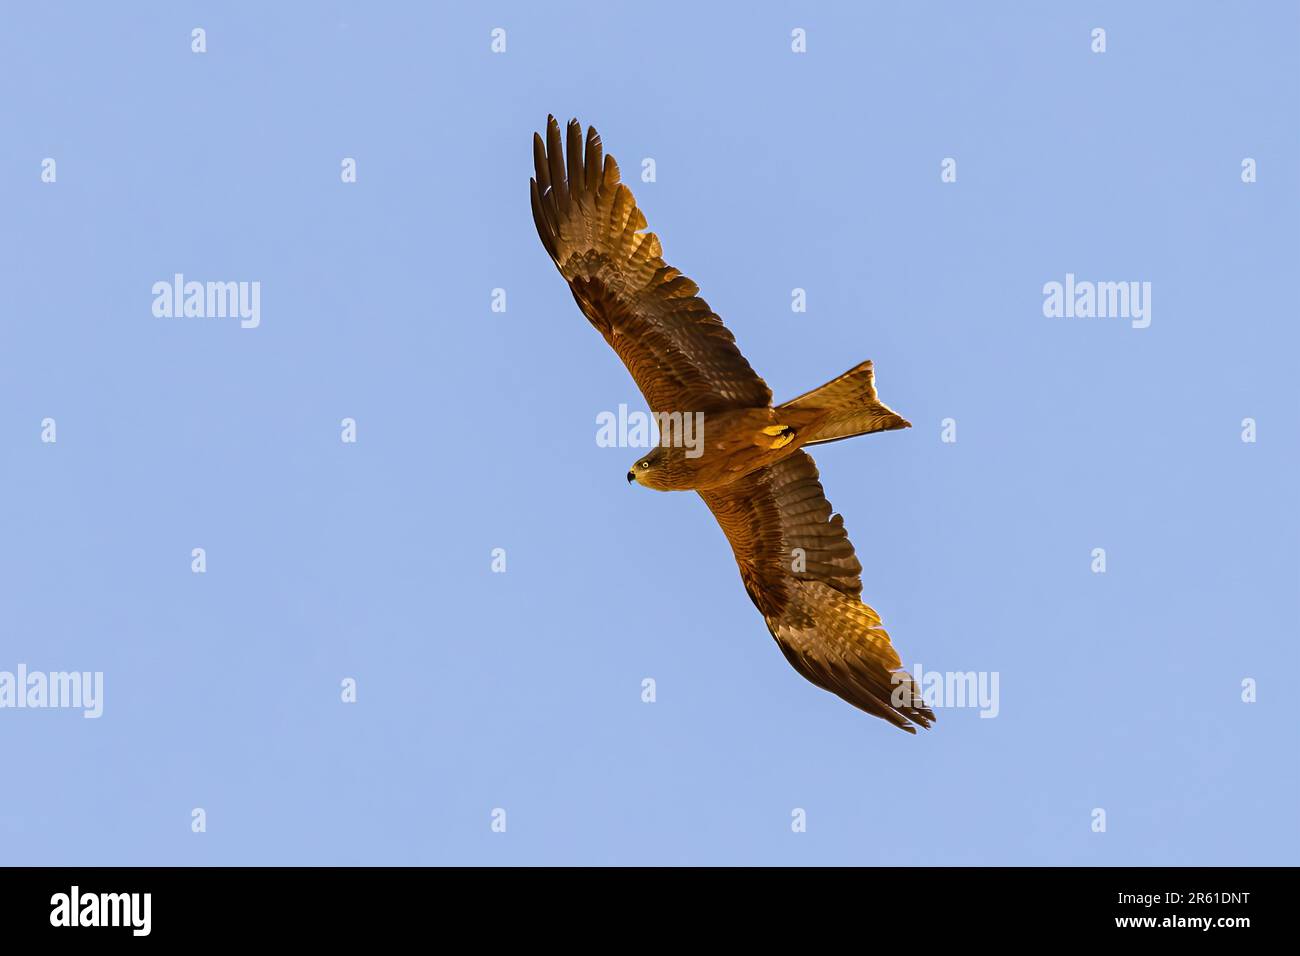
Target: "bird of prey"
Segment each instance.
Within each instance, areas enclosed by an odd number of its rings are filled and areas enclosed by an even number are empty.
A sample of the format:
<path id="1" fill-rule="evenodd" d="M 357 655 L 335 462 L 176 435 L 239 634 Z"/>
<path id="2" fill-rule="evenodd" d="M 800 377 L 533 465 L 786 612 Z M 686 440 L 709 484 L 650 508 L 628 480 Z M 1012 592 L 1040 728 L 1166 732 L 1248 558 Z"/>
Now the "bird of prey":
<path id="1" fill-rule="evenodd" d="M 700 416 L 703 430 L 694 452 L 661 431 L 660 443 L 628 471 L 627 480 L 655 490 L 694 490 L 702 497 L 730 542 L 745 588 L 789 663 L 810 682 L 912 734 L 936 719 L 901 664 L 877 613 L 861 601 L 860 565 L 839 514 L 833 514 L 807 446 L 911 425 L 878 399 L 870 360 L 798 398 L 773 406 L 772 392 L 739 351 L 732 335 L 698 293 L 698 285 L 662 260 L 660 240 L 650 231 L 612 156 L 604 155 L 597 132 L 571 120 L 565 144 L 557 120 L 549 116 L 545 139 L 534 134 L 535 177 L 530 184 L 532 213 L 542 243 L 568 284 L 581 310 L 623 361 L 654 414 L 663 422 L 678 414 Z"/>

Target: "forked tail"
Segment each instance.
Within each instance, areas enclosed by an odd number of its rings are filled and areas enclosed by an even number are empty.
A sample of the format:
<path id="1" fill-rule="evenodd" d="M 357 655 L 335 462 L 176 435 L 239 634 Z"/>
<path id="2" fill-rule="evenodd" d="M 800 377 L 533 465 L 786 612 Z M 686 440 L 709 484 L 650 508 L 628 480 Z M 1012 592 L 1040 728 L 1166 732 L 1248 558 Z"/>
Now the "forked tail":
<path id="1" fill-rule="evenodd" d="M 911 427 L 910 423 L 880 401 L 875 388 L 873 364 L 868 360 L 820 387 L 778 406 L 777 411 L 794 410 L 808 412 L 821 409 L 827 413 L 813 428 L 802 436 L 801 445 L 815 445 L 873 432 Z"/>

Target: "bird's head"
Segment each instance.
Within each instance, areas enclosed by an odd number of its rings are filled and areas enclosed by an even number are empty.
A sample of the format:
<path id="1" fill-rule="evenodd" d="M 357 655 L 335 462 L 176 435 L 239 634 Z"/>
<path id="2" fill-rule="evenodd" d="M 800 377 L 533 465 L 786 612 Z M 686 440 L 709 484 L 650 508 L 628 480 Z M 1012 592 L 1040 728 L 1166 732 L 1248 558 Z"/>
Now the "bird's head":
<path id="1" fill-rule="evenodd" d="M 628 484 L 635 483 L 656 490 L 677 490 L 682 488 L 679 464 L 675 459 L 681 457 L 672 455 L 673 449 L 659 446 L 635 462 L 627 474 Z"/>

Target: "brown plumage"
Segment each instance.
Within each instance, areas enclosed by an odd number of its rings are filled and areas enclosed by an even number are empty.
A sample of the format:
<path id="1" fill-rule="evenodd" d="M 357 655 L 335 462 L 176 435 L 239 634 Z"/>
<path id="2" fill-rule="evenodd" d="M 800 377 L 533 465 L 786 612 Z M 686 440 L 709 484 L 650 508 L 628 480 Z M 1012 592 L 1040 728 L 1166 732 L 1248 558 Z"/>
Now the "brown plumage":
<path id="1" fill-rule="evenodd" d="M 545 141 L 534 135 L 535 176 L 530 186 L 533 215 L 541 239 L 584 313 L 624 362 L 654 414 L 702 414 L 704 439 L 697 455 L 667 440 L 634 465 L 627 479 L 659 490 L 696 490 L 714 514 L 731 545 L 747 592 L 788 660 L 806 679 L 908 732 L 933 721 L 872 608 L 861 602 L 860 564 L 841 522 L 825 498 L 814 461 L 802 447 L 872 432 L 909 427 L 909 423 L 878 400 L 871 362 L 865 362 L 817 389 L 774 408 L 770 389 L 749 365 L 720 319 L 697 294 L 697 284 L 663 262 L 660 246 L 610 156 L 604 156 L 599 135 L 590 127 L 584 140 L 577 120 L 568 123 L 566 150 L 557 121 L 549 117 Z"/>

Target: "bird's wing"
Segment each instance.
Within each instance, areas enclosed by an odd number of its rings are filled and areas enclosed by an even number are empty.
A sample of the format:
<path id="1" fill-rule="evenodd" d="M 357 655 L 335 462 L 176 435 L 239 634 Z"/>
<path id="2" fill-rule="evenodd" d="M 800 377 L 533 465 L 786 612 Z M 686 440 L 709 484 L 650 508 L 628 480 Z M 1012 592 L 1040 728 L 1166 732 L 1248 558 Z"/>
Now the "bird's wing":
<path id="1" fill-rule="evenodd" d="M 927 728 L 935 718 L 905 671 L 875 610 L 861 602 L 860 565 L 838 514 L 834 514 L 821 486 L 815 464 L 807 452 L 802 451 L 719 489 L 700 492 L 732 546 L 744 585 L 788 661 L 809 681 L 834 693 L 850 703 L 915 734 L 914 723 Z"/>
<path id="2" fill-rule="evenodd" d="M 647 223 L 630 190 L 620 182 L 620 171 L 612 156 L 603 156 L 599 135 L 589 127 L 584 152 L 581 125 L 574 119 L 567 127 L 567 157 L 557 121 L 549 117 L 545 143 L 539 135 L 534 136 L 535 179 L 531 180 L 531 207 L 541 241 L 567 281 L 581 309 L 619 355 L 654 412 L 702 412 L 769 405 L 773 394 L 736 347 L 733 336 L 697 293 L 698 285 L 662 260 L 659 238 L 645 230 Z"/>

